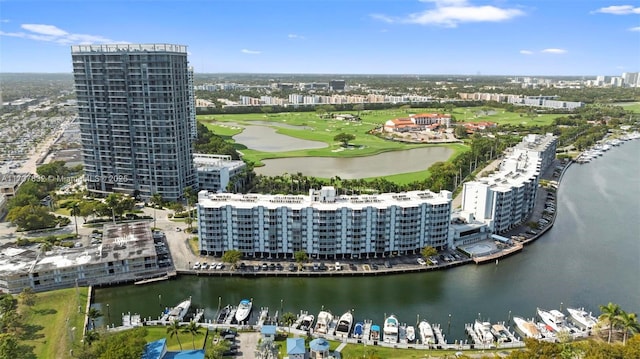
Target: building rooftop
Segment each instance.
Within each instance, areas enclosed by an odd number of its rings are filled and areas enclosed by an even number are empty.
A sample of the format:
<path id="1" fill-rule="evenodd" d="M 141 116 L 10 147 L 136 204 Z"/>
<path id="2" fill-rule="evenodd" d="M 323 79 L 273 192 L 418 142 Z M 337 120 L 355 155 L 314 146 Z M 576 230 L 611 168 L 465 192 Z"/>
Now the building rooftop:
<path id="1" fill-rule="evenodd" d="M 164 52 L 187 53 L 187 46 L 172 44 L 97 44 L 93 45 L 75 45 L 71 47 L 71 53 L 111 52 L 115 53 L 120 52 Z"/>
<path id="2" fill-rule="evenodd" d="M 37 257 L 37 252 L 31 249 L 10 247 L 6 245 L 0 248 L 0 275 L 11 273 L 28 273 L 30 269 Z"/>
<path id="3" fill-rule="evenodd" d="M 428 191 L 414 191 L 398 193 L 386 193 L 375 195 L 335 195 L 336 190 L 330 186 L 326 186 L 318 191 L 312 191 L 314 196 L 294 195 L 244 194 L 214 193 L 203 191 L 199 192 L 199 205 L 208 208 L 214 208 L 232 205 L 238 208 L 252 208 L 258 206 L 275 209 L 284 205 L 291 208 L 298 209 L 312 207 L 322 210 L 330 210 L 342 207 L 349 207 L 355 209 L 360 209 L 368 207 L 385 208 L 394 205 L 401 207 L 413 207 L 423 203 L 427 203 L 432 205 L 447 204 L 451 202 L 451 194 L 448 190 L 435 193 Z"/>
<path id="4" fill-rule="evenodd" d="M 306 352 L 305 342 L 303 338 L 287 338 L 286 345 L 286 351 L 288 355 L 305 354 Z"/>
<path id="5" fill-rule="evenodd" d="M 135 223 L 112 225 L 105 225 L 103 229 L 103 238 L 101 244 L 82 248 L 64 249 L 60 249 L 49 252 L 44 256 L 34 265 L 33 270 L 36 272 L 53 268 L 62 268 L 75 266 L 90 263 L 118 261 L 136 257 L 152 256 L 156 255 L 154 243 L 152 236 L 151 230 L 147 222 L 139 222 Z"/>

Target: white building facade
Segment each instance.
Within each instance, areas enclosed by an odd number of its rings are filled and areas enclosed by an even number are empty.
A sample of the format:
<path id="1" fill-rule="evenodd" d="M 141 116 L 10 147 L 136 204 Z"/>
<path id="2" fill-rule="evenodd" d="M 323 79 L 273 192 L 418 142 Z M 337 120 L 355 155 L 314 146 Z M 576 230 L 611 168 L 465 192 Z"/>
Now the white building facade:
<path id="1" fill-rule="evenodd" d="M 540 175 L 549 167 L 555 157 L 557 138 L 551 134 L 541 135 L 530 134 L 525 137 L 522 142 L 510 149 L 500 166 L 500 170 L 490 176 L 478 179 L 464 184 L 462 198 L 462 216 L 486 223 L 493 233 L 503 233 L 524 222 L 533 210 Z"/>
<path id="2" fill-rule="evenodd" d="M 324 187 L 320 190 L 311 190 L 309 196 L 288 195 L 218 194 L 203 191 L 199 192 L 198 211 L 199 248 L 202 255 L 219 255 L 229 250 L 240 250 L 245 257 L 264 258 L 292 258 L 295 252 L 304 250 L 311 258 L 326 259 L 355 258 L 369 258 L 418 253 L 427 245 L 441 250 L 447 247 L 451 212 L 451 193 L 447 191 L 436 193 L 425 191 L 354 196 L 337 196 L 334 187 Z"/>
<path id="3" fill-rule="evenodd" d="M 194 154 L 194 164 L 196 168 L 197 180 L 199 190 L 205 190 L 213 192 L 225 192 L 231 182 L 234 191 L 239 190 L 242 184 L 237 177 L 242 174 L 247 165 L 242 160 L 232 160 L 231 156 L 227 155 Z"/>

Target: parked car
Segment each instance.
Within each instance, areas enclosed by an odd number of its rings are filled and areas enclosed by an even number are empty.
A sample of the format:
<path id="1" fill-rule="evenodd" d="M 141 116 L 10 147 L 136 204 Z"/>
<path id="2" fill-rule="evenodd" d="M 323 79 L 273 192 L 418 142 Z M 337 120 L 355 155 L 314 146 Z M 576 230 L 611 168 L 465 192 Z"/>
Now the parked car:
<path id="1" fill-rule="evenodd" d="M 420 258 L 418 258 L 417 261 L 418 264 L 421 265 L 425 266 L 426 265 L 426 261 L 424 259 Z"/>

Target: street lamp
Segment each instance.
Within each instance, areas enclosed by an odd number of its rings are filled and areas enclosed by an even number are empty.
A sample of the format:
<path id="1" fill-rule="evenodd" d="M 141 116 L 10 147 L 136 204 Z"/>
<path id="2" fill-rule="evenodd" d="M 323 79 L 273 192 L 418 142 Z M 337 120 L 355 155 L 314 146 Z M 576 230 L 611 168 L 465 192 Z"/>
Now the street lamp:
<path id="1" fill-rule="evenodd" d="M 110 306 L 107 302 L 106 306 L 107 310 L 107 314 L 108 322 L 110 322 Z M 107 323 L 107 328 L 109 324 L 110 323 Z"/>
<path id="2" fill-rule="evenodd" d="M 158 294 L 159 305 L 160 309 L 162 307 L 161 302 L 161 294 Z"/>

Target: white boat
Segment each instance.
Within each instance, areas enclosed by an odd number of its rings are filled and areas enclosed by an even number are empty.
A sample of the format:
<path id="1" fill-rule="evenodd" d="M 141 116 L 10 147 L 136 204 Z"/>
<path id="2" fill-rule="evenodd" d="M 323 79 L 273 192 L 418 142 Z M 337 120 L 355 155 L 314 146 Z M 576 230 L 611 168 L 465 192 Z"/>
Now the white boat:
<path id="1" fill-rule="evenodd" d="M 406 329 L 405 334 L 406 332 L 406 338 L 408 342 L 414 342 L 415 340 L 415 328 L 412 326 L 407 326 Z"/>
<path id="2" fill-rule="evenodd" d="M 498 342 L 509 342 L 511 341 L 511 337 L 509 332 L 503 324 L 499 323 L 491 326 L 491 332 Z"/>
<path id="3" fill-rule="evenodd" d="M 399 324 L 397 318 L 393 314 L 388 317 L 385 320 L 383 328 L 383 341 L 391 343 L 397 343 L 398 339 Z"/>
<path id="4" fill-rule="evenodd" d="M 166 316 L 166 320 L 171 321 L 182 321 L 189 309 L 191 304 L 191 298 L 190 298 L 183 301 L 174 307 L 168 312 Z"/>
<path id="5" fill-rule="evenodd" d="M 570 331 L 566 324 L 565 315 L 559 311 L 554 309 L 550 311 L 543 310 L 537 307 L 537 313 L 541 320 L 547 325 L 554 331 L 557 332 L 566 331 Z"/>
<path id="6" fill-rule="evenodd" d="M 241 323 L 248 319 L 249 316 L 252 308 L 252 301 L 247 299 L 243 299 L 238 306 L 238 307 L 235 313 L 235 318 L 236 322 L 240 324 Z"/>
<path id="7" fill-rule="evenodd" d="M 299 326 L 298 329 L 303 330 L 308 330 L 312 328 L 315 317 L 313 315 L 309 314 L 303 316 Z"/>
<path id="8" fill-rule="evenodd" d="M 330 323 L 333 321 L 333 316 L 330 312 L 324 311 L 322 311 L 318 314 L 317 321 L 314 331 L 314 332 L 320 334 L 327 334 Z"/>
<path id="9" fill-rule="evenodd" d="M 343 335 L 347 336 L 350 332 L 353 324 L 353 317 L 352 312 L 348 311 L 341 316 L 338 321 L 335 332 L 336 332 L 336 335 Z"/>
<path id="10" fill-rule="evenodd" d="M 543 337 L 534 322 L 526 320 L 520 317 L 515 316 L 513 319 L 517 329 L 521 335 L 529 338 L 540 339 Z"/>
<path id="11" fill-rule="evenodd" d="M 418 328 L 420 332 L 420 337 L 423 345 L 435 344 L 436 343 L 436 339 L 432 326 L 426 321 L 421 321 L 418 326 Z"/>
<path id="12" fill-rule="evenodd" d="M 592 314 L 585 311 L 584 308 L 567 308 L 567 310 L 570 315 L 571 320 L 576 324 L 581 327 L 589 330 L 593 328 L 597 325 L 597 319 Z"/>
<path id="13" fill-rule="evenodd" d="M 481 343 L 476 344 L 491 344 L 494 339 L 491 333 L 491 326 L 490 322 L 482 322 L 476 319 L 473 328 Z"/>

